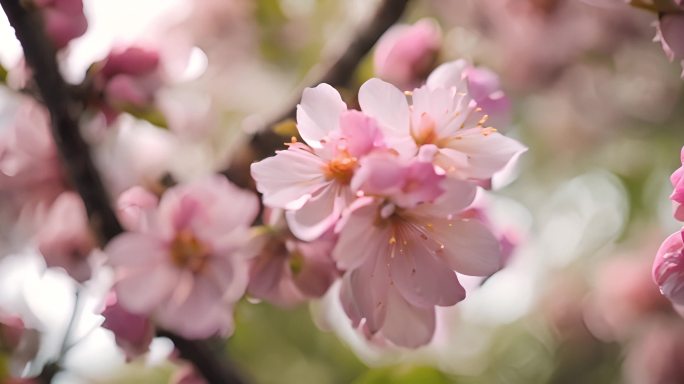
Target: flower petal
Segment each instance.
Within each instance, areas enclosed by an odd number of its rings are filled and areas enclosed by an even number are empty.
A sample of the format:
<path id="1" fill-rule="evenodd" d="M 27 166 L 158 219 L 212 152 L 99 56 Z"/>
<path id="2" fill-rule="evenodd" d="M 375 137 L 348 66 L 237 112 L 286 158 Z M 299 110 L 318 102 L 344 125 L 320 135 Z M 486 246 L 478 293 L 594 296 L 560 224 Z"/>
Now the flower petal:
<path id="1" fill-rule="evenodd" d="M 405 157 L 414 155 L 417 148 L 410 134 L 410 119 L 408 103 L 404 94 L 394 86 L 377 78 L 372 78 L 364 83 L 359 90 L 359 103 L 363 112 L 377 121 L 388 145 Z"/>
<path id="2" fill-rule="evenodd" d="M 448 88 L 455 87 L 459 90 L 464 90 L 466 86 L 466 82 L 464 79 L 464 71 L 470 66 L 468 62 L 464 60 L 458 60 L 456 61 L 448 62 L 440 65 L 430 74 L 426 82 L 427 86 L 433 89 L 440 88 Z"/>
<path id="3" fill-rule="evenodd" d="M 134 232 L 126 232 L 111 240 L 104 249 L 110 264 L 116 267 L 129 268 L 136 268 L 159 260 L 165 257 L 165 244 L 156 238 L 145 234 Z"/>
<path id="4" fill-rule="evenodd" d="M 431 341 L 435 332 L 436 322 L 435 307 L 423 308 L 414 306 L 405 301 L 395 289 L 389 289 L 387 296 L 387 312 L 381 332 L 383 336 L 394 344 L 402 347 L 415 348 L 425 345 Z"/>
<path id="5" fill-rule="evenodd" d="M 465 174 L 468 178 L 481 179 L 486 179 L 490 178 L 497 172 L 501 170 L 512 160 L 514 156 L 527 150 L 526 148 L 516 140 L 502 135 L 496 132 L 488 132 L 478 129 L 473 129 L 466 132 L 457 140 L 450 140 L 448 148 L 462 153 L 467 156 L 467 164 L 464 169 L 457 169 L 457 172 Z"/>
<path id="6" fill-rule="evenodd" d="M 317 193 L 298 210 L 285 212 L 288 225 L 293 234 L 303 241 L 313 241 L 319 237 L 334 225 L 347 205 L 347 201 L 351 201 L 353 197 L 349 191 L 345 191 L 346 187 L 341 186 L 334 182 L 331 182 Z"/>
<path id="7" fill-rule="evenodd" d="M 340 235 L 336 246 L 333 252 L 333 259 L 336 260 L 338 268 L 345 270 L 356 268 L 365 262 L 384 252 L 386 253 L 389 245 L 390 231 L 388 227 L 377 227 L 374 222 L 376 218 L 379 207 L 378 202 L 371 199 L 367 199 L 352 207 L 345 213 L 340 224 L 342 224 Z"/>
<path id="8" fill-rule="evenodd" d="M 488 276 L 499 270 L 503 266 L 502 254 L 499 241 L 484 224 L 476 220 L 434 220 L 432 224 L 432 238 L 444 245 L 442 251 L 438 253 L 452 269 L 465 275 L 480 276 Z"/>
<path id="9" fill-rule="evenodd" d="M 306 88 L 303 92 L 301 103 L 297 107 L 297 124 L 298 130 L 303 140 L 311 146 L 317 148 L 321 147 L 320 141 L 326 137 L 331 131 L 336 131 L 339 127 L 339 122 L 340 116 L 347 108 L 346 104 L 342 101 L 340 94 L 330 85 L 324 83 L 312 88 Z"/>
<path id="10" fill-rule="evenodd" d="M 371 333 L 376 333 L 383 325 L 386 320 L 387 293 L 389 285 L 389 274 L 383 257 L 375 256 L 368 260 L 357 269 L 350 272 L 348 281 L 350 285 L 352 296 L 360 315 L 367 320 L 365 324 Z"/>
<path id="11" fill-rule="evenodd" d="M 256 182 L 257 190 L 263 194 L 264 204 L 273 207 L 287 209 L 300 209 L 311 196 L 315 192 L 327 184 L 323 171 L 325 163 L 313 153 L 298 147 L 291 147 L 290 149 L 278 152 L 274 157 L 267 158 L 251 165 L 251 173 Z"/>
<path id="12" fill-rule="evenodd" d="M 168 299 L 177 285 L 180 278 L 180 271 L 165 262 L 153 266 L 152 268 L 142 268 L 130 273 L 121 276 L 120 280 L 115 283 L 115 290 L 119 301 L 123 307 L 132 313 L 146 315 L 151 313 L 167 299 Z"/>
<path id="13" fill-rule="evenodd" d="M 427 308 L 435 305 L 444 306 L 451 306 L 464 299 L 466 292 L 459 282 L 455 272 L 445 263 L 434 256 L 435 250 L 431 246 L 430 240 L 421 238 L 419 233 L 411 231 L 407 227 L 396 240 L 392 257 L 388 259 L 392 280 L 398 291 L 411 304 Z"/>

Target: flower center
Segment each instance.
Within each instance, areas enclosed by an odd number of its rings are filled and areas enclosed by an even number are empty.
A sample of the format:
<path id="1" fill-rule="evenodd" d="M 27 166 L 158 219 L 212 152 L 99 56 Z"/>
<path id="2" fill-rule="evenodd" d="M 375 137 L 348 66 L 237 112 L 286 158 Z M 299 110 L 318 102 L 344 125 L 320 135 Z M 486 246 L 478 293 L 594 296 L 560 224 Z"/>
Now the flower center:
<path id="1" fill-rule="evenodd" d="M 172 261 L 178 268 L 187 269 L 194 273 L 198 273 L 204 270 L 206 266 L 210 252 L 209 248 L 198 239 L 191 231 L 186 229 L 179 231 L 171 243 L 170 252 Z"/>
<path id="2" fill-rule="evenodd" d="M 352 156 L 345 152 L 339 156 L 329 161 L 325 167 L 324 171 L 326 179 L 331 180 L 335 180 L 344 185 L 348 185 L 353 177 L 354 171 L 358 164 L 357 158 Z"/>
<path id="3" fill-rule="evenodd" d="M 434 120 L 430 116 L 423 112 L 417 125 L 412 127 L 411 134 L 415 142 L 419 146 L 426 144 L 434 144 L 437 140 L 437 134 Z"/>

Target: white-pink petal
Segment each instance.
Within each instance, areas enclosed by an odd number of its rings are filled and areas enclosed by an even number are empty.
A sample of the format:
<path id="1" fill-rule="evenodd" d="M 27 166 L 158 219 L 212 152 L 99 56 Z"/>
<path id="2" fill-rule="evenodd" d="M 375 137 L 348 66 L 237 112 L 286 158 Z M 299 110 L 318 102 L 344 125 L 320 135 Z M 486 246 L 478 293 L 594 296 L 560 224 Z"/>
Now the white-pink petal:
<path id="1" fill-rule="evenodd" d="M 306 241 L 312 241 L 318 238 L 329 229 L 333 227 L 348 204 L 353 198 L 347 187 L 339 185 L 335 182 L 331 182 L 315 193 L 300 209 L 285 212 L 288 225 L 293 234 L 300 239 Z"/>
<path id="2" fill-rule="evenodd" d="M 267 158 L 251 165 L 251 173 L 256 182 L 257 190 L 263 194 L 263 200 L 265 205 L 278 208 L 289 209 L 300 209 L 312 195 L 327 184 L 324 173 L 325 162 L 313 153 L 298 147 L 278 152 L 276 156 Z"/>
<path id="3" fill-rule="evenodd" d="M 364 83 L 359 90 L 359 103 L 363 112 L 377 121 L 388 145 L 405 157 L 409 157 L 414 155 L 417 149 L 415 143 L 410 134 L 410 117 L 409 106 L 405 95 L 396 87 L 388 83 L 376 78 L 372 78 Z"/>
<path id="4" fill-rule="evenodd" d="M 326 137 L 329 133 L 339 129 L 339 120 L 342 113 L 347 110 L 347 106 L 342 100 L 340 94 L 330 85 L 324 83 L 312 88 L 306 88 L 303 92 L 301 103 L 297 107 L 297 124 L 298 130 L 302 138 L 306 143 L 315 148 L 321 147 L 320 141 Z"/>
<path id="5" fill-rule="evenodd" d="M 463 133 L 458 140 L 451 140 L 446 148 L 439 151 L 449 158 L 450 154 L 446 149 L 462 153 L 467 156 L 467 164 L 462 166 L 458 164 L 453 164 L 457 173 L 466 175 L 470 178 L 481 179 L 487 179 L 492 177 L 496 172 L 500 171 L 517 155 L 527 150 L 525 147 L 515 139 L 504 136 L 497 132 L 488 132 L 487 130 L 475 129 L 470 129 Z M 448 173 L 452 170 L 446 169 Z"/>
<path id="6" fill-rule="evenodd" d="M 466 60 L 458 60 L 456 61 L 448 62 L 440 65 L 429 75 L 426 82 L 427 86 L 433 89 L 440 88 L 448 88 L 455 87 L 460 91 L 465 90 L 466 84 L 464 80 L 464 72 L 471 66 Z"/>

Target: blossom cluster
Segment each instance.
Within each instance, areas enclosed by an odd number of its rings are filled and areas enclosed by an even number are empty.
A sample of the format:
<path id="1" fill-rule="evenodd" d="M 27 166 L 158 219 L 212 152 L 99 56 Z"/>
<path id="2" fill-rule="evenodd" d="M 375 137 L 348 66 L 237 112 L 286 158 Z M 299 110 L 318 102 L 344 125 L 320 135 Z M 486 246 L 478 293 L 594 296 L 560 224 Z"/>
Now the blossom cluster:
<path id="1" fill-rule="evenodd" d="M 653 279 L 660 288 L 661 292 L 677 306 L 684 306 L 684 228 L 672 234 L 664 241 L 657 252 L 653 267 Z M 679 221 L 684 221 L 684 208 L 681 207 L 684 202 L 684 147 L 681 153 L 682 166 L 673 173 L 670 178 L 674 190 L 670 196 L 674 209 L 674 218 Z"/>
<path id="2" fill-rule="evenodd" d="M 365 82 L 358 91 L 358 109 L 350 109 L 336 89 L 325 83 L 304 90 L 296 114 L 298 135 L 274 156 L 252 164 L 250 170 L 263 201 L 253 192 L 240 188 L 214 170 L 177 179 L 170 171 L 139 175 L 135 170 L 146 165 L 111 161 L 100 168 L 124 231 L 102 247 L 89 225 L 88 211 L 60 166 L 59 149 L 50 132 L 48 110 L 27 95 L 33 91 L 25 63 L 9 69 L 8 85 L 18 106 L 14 117 L 0 134 L 0 206 L 22 231 L 14 240 L 24 240 L 44 260 L 44 267 L 60 269 L 81 287 L 103 271 L 114 276 L 96 311 L 129 360 L 146 353 L 158 328 L 192 340 L 233 333 L 233 309 L 244 296 L 288 307 L 325 295 L 337 283 L 340 299 L 352 325 L 371 339 L 411 348 L 425 345 L 434 337 L 437 307 L 453 306 L 467 296 L 458 274 L 487 277 L 503 267 L 513 245 L 510 239 L 494 230 L 483 207 L 474 204 L 476 196 L 526 148 L 501 132 L 510 122 L 510 103 L 494 73 L 459 59 L 435 67 L 443 38 L 435 21 L 422 20 L 412 26 L 395 26 L 380 41 L 374 58 L 376 77 Z M 103 59 L 91 62 L 79 90 L 79 122 L 96 161 L 121 151 L 127 155 L 136 152 L 135 145 L 107 143 L 113 137 L 121 137 L 135 118 L 172 132 L 198 122 L 171 114 L 159 99 L 173 78 L 161 48 L 133 44 L 113 47 Z M 61 60 L 68 55 L 69 42 L 85 33 L 87 25 L 80 0 L 35 1 Z M 41 334 L 16 323 L 22 315 L 0 308 L 0 331 L 11 330 L 13 353 L 24 334 L 33 338 L 27 360 L 38 354 Z M 133 135 L 142 142 L 137 159 L 156 158 L 156 143 L 146 142 L 142 128 Z M 168 148 L 163 161 L 171 163 L 175 154 Z"/>
<path id="3" fill-rule="evenodd" d="M 462 215 L 475 199 L 478 185 L 503 169 L 525 147 L 487 124 L 486 105 L 479 106 L 469 82 L 470 65 L 463 60 L 443 64 L 434 70 L 423 86 L 404 93 L 394 86 L 379 79 L 370 79 L 360 87 L 358 98 L 360 110 L 350 110 L 335 89 L 325 84 L 305 90 L 297 111 L 297 127 L 303 142 L 293 139 L 286 150 L 252 165 L 252 174 L 266 206 L 283 209 L 290 229 L 300 240 L 311 241 L 331 230 L 339 237 L 331 255 L 342 273 L 341 301 L 352 323 L 370 337 L 382 338 L 400 346 L 417 347 L 430 341 L 435 331 L 435 307 L 454 305 L 466 297 L 457 274 L 488 276 L 503 267 L 500 243 L 485 224 Z"/>

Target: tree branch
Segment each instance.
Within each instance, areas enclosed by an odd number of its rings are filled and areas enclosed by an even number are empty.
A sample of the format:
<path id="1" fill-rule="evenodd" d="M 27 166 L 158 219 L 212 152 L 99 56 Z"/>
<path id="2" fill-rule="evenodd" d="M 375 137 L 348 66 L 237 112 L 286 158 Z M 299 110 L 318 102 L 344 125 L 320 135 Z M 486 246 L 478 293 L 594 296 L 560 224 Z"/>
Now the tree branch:
<path id="1" fill-rule="evenodd" d="M 339 57 L 321 70 L 315 70 L 307 76 L 311 85 L 327 83 L 333 86 L 344 86 L 348 84 L 358 65 L 383 34 L 402 17 L 409 0 L 382 0 L 370 21 L 357 32 Z M 242 158 L 235 159 L 228 169 L 223 172 L 230 180 L 245 188 L 249 186 L 249 166 L 252 162 L 272 155 L 274 151 L 283 145 L 282 137 L 269 129 L 284 120 L 295 117 L 297 105 L 301 96 L 303 89 L 298 92 L 295 100 L 290 101 L 285 109 L 252 135 L 248 145 L 248 150 L 241 154 Z"/>
<path id="2" fill-rule="evenodd" d="M 51 115 L 51 131 L 68 178 L 83 200 L 87 210 L 91 227 L 103 245 L 122 232 L 122 228 L 110 204 L 110 200 L 91 156 L 89 147 L 80 133 L 77 116 L 80 112 L 79 101 L 72 98 L 68 87 L 59 71 L 54 49 L 44 32 L 41 18 L 36 10 L 27 10 L 19 0 L 0 0 L 1 5 L 23 48 L 26 60 L 33 72 L 35 82 L 42 100 Z M 219 360 L 206 341 L 189 341 L 170 333 L 165 334 L 174 341 L 182 356 L 193 364 L 200 373 L 211 383 L 241 383 L 236 374 L 224 362 Z M 43 382 L 50 382 L 59 369 L 57 365 L 49 364 L 44 373 L 39 376 Z"/>

